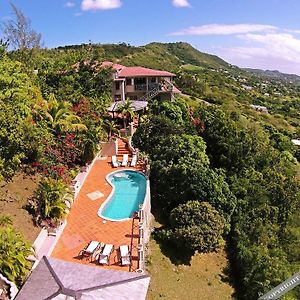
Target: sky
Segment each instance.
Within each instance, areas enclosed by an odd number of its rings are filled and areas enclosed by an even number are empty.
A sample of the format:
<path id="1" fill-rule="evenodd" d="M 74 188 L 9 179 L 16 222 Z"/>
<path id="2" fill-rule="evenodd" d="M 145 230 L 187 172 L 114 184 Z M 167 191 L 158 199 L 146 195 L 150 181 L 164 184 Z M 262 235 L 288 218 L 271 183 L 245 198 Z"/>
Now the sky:
<path id="1" fill-rule="evenodd" d="M 45 47 L 50 48 L 67 45 L 87 43 L 117 43 L 124 42 L 133 45 L 142 45 L 152 42 L 174 42 L 183 41 L 189 43 L 200 51 L 217 55 L 230 63 L 238 66 L 273 70 L 300 75 L 300 0 L 294 0 L 130 0 L 0 0 L 0 22 L 6 22 L 14 17 L 9 3 L 12 2 L 31 20 L 33 29 L 42 34 Z"/>

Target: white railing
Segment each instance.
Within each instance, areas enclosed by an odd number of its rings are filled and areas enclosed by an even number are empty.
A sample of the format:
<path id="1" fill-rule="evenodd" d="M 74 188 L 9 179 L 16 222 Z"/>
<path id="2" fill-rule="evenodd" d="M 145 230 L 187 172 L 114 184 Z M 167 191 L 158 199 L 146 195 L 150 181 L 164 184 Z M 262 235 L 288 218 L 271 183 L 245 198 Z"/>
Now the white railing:
<path id="1" fill-rule="evenodd" d="M 0 273 L 0 279 L 4 281 L 7 285 L 11 286 L 10 287 L 8 293 L 9 291 L 9 299 L 13 300 L 16 296 L 18 292 L 18 288 L 16 286 L 14 282 L 10 281 L 4 276 Z M 0 295 L 1 297 L 1 293 Z"/>
<path id="2" fill-rule="evenodd" d="M 148 244 L 150 237 L 151 230 L 150 229 L 152 217 L 151 210 L 151 203 L 150 186 L 150 182 L 148 178 L 147 181 L 146 195 L 144 203 L 140 205 L 138 213 L 139 221 L 139 227 L 138 225 L 139 233 L 138 255 L 139 264 L 139 268 L 136 272 L 143 272 L 145 269 L 145 267 L 146 245 Z"/>

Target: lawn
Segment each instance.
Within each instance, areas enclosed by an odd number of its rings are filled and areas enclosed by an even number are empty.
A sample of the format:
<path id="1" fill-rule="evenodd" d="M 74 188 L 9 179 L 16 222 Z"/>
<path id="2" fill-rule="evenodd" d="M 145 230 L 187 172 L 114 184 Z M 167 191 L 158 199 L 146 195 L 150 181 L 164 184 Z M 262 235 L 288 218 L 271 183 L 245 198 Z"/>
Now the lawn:
<path id="1" fill-rule="evenodd" d="M 149 244 L 149 248 L 150 252 L 148 258 L 147 265 L 147 269 L 151 277 L 151 281 L 148 293 L 147 300 L 166 299 L 188 299 L 215 300 L 236 299 L 233 297 L 234 289 L 228 282 L 227 276 L 223 273 L 229 263 L 224 250 L 217 253 L 196 254 L 191 259 L 190 264 L 174 264 L 162 251 L 161 247 L 156 241 L 152 239 Z"/>

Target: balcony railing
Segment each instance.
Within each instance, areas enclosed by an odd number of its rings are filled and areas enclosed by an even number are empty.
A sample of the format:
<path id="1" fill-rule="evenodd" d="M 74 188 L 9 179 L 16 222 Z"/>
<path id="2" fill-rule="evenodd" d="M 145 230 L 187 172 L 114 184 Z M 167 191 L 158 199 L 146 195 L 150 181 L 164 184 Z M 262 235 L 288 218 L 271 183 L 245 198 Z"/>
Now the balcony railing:
<path id="1" fill-rule="evenodd" d="M 147 84 L 136 84 L 134 85 L 135 91 L 143 91 L 143 92 L 147 91 Z M 155 88 L 159 88 L 160 85 L 157 83 L 152 83 L 148 84 L 148 91 L 153 90 Z"/>

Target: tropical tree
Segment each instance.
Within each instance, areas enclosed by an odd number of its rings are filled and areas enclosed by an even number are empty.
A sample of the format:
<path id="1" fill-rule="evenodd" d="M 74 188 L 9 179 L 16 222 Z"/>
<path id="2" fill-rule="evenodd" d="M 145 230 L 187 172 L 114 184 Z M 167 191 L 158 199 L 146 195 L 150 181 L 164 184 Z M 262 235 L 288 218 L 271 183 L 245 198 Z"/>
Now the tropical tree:
<path id="1" fill-rule="evenodd" d="M 105 119 L 104 124 L 103 124 L 105 129 L 107 130 L 108 134 L 108 139 L 110 140 L 113 134 L 118 134 L 119 132 L 118 126 L 114 120 L 110 119 Z"/>
<path id="2" fill-rule="evenodd" d="M 71 196 L 70 190 L 62 180 L 56 180 L 52 178 L 48 177 L 44 177 L 41 181 L 35 193 L 35 197 L 37 201 L 37 209 L 39 213 L 43 219 L 49 219 L 54 221 L 58 221 L 62 219 L 65 215 L 67 211 L 66 199 Z"/>
<path id="3" fill-rule="evenodd" d="M 6 52 L 8 46 L 8 42 L 3 41 L 3 39 L 0 39 L 0 58 L 4 56 Z"/>
<path id="4" fill-rule="evenodd" d="M 33 83 L 28 75 L 24 71 L 21 63 L 10 60 L 8 56 L 4 55 L 0 60 L 0 122 L 1 126 L 0 135 L 0 177 L 3 176 L 7 178 L 12 176 L 15 172 L 25 160 L 30 161 L 42 147 L 40 140 L 41 135 L 45 135 L 42 129 L 37 127 L 32 118 L 31 108 L 37 101 L 41 99 L 41 95 L 39 90 Z"/>
<path id="5" fill-rule="evenodd" d="M 209 252 L 218 249 L 222 243 L 222 235 L 224 231 L 225 220 L 208 202 L 189 201 L 185 204 L 180 205 L 171 211 L 169 220 L 172 233 L 171 235 L 173 240 L 179 248 L 187 248 L 193 251 L 197 250 L 203 252 Z"/>
<path id="6" fill-rule="evenodd" d="M 122 114 L 123 115 L 124 129 L 126 129 L 126 121 L 128 120 L 132 120 L 135 114 L 132 102 L 133 101 L 127 100 L 124 102 L 119 106 L 118 107 L 118 112 Z"/>
<path id="7" fill-rule="evenodd" d="M 11 227 L 0 227 L 0 269 L 3 274 L 10 280 L 19 283 L 29 271 L 31 268 L 31 264 L 27 258 L 34 253 L 29 243 L 24 240 L 21 234 Z"/>
<path id="8" fill-rule="evenodd" d="M 47 125 L 55 135 L 66 131 L 87 130 L 86 126 L 81 123 L 81 118 L 71 111 L 71 107 L 72 107 L 71 103 L 64 101 L 58 101 L 54 95 L 55 94 L 50 94 L 48 101 L 43 101 L 38 105 L 35 106 L 35 111 L 38 118 L 45 121 Z"/>

